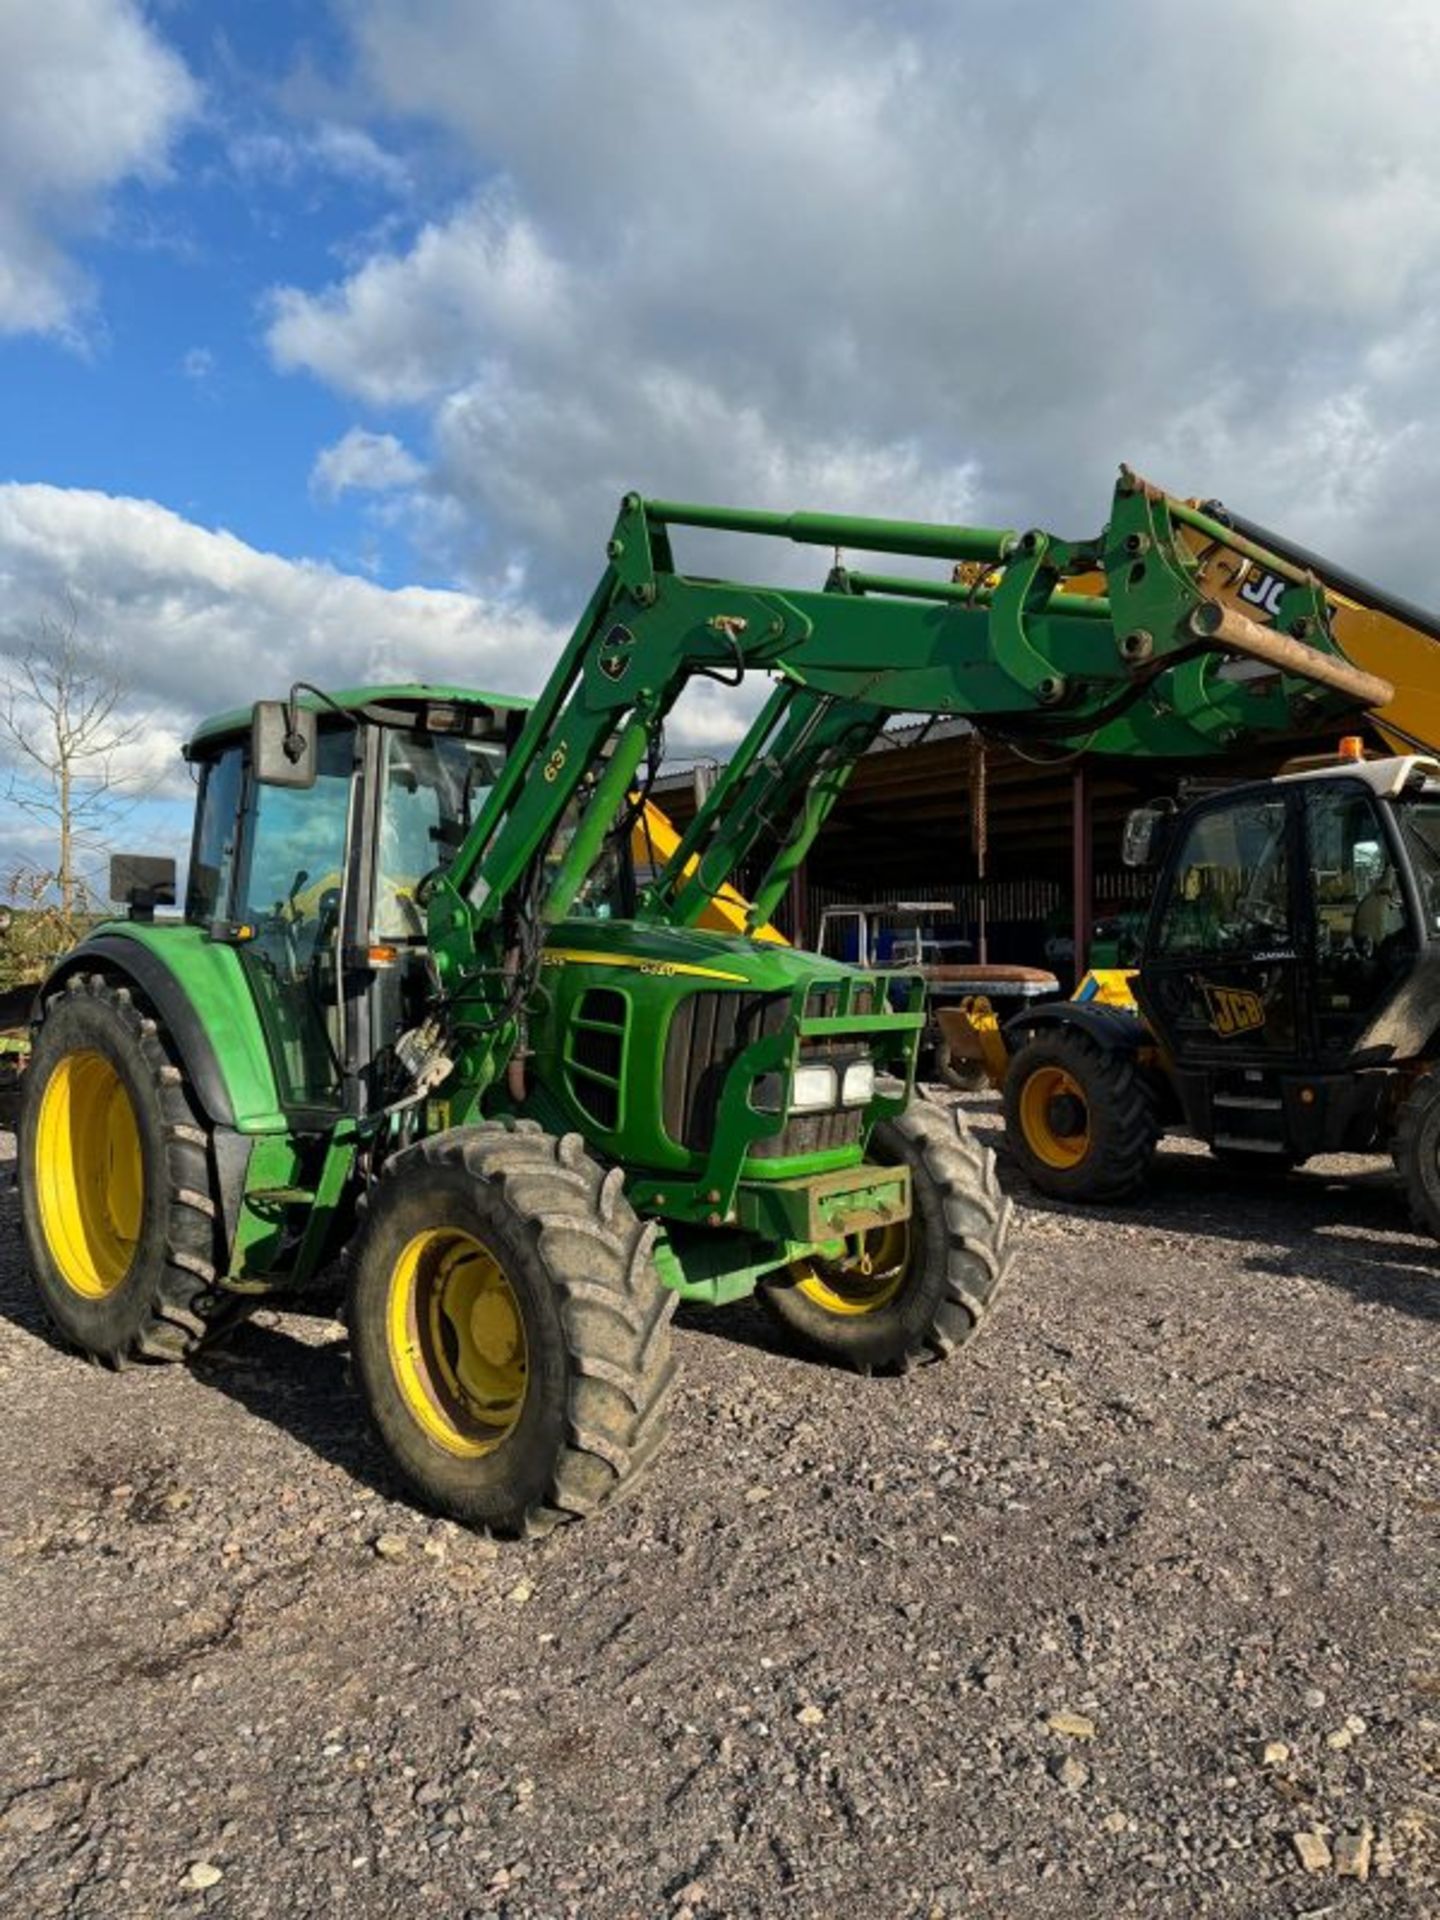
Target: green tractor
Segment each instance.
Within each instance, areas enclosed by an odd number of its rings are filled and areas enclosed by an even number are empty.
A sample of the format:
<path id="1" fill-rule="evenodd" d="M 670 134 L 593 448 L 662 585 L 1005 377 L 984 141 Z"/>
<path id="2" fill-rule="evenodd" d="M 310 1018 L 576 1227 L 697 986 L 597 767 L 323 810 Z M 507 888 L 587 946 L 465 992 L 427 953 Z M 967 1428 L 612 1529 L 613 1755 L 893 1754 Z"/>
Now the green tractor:
<path id="1" fill-rule="evenodd" d="M 38 997 L 19 1133 L 23 1222 L 35 1282 L 61 1335 L 104 1362 L 181 1359 L 259 1299 L 344 1303 L 357 1382 L 379 1436 L 417 1494 L 457 1520 L 514 1535 L 592 1512 L 638 1479 L 661 1443 L 673 1375 L 669 1319 L 680 1298 L 721 1306 L 754 1293 L 807 1351 L 868 1373 L 950 1355 L 982 1324 L 1007 1267 L 1010 1206 L 960 1116 L 915 1095 L 915 1052 L 926 1018 L 917 975 L 855 968 L 758 938 L 857 760 L 895 712 L 962 711 L 1001 731 L 1120 754 L 1203 755 L 1236 738 L 1293 729 L 1296 715 L 1381 701 L 1389 690 L 1345 661 L 1309 599 L 1312 634 L 1268 679 L 1220 671 L 1237 648 L 1263 655 L 1270 636 L 1245 621 L 1216 642 L 1165 496 L 1124 475 L 1105 532 L 1087 543 L 977 529 L 680 507 L 626 497 L 592 601 L 538 702 L 418 684 L 328 693 L 305 687 L 204 724 L 187 747 L 199 792 L 182 918 L 156 918 L 175 890 L 169 863 L 135 861 L 115 881 L 130 913 L 98 928 L 54 969 Z M 752 668 L 772 675 L 773 693 L 676 846 L 635 868 L 630 851 L 674 699 L 698 675 L 734 684 Z M 822 591 L 763 588 L 683 575 L 673 566 L 670 529 L 685 525 L 987 565 L 993 584 L 961 598 L 946 583 L 834 572 Z M 752 879 L 747 935 L 709 931 L 700 923 L 743 872 Z M 1108 595 L 1066 590 L 1103 569 Z"/>

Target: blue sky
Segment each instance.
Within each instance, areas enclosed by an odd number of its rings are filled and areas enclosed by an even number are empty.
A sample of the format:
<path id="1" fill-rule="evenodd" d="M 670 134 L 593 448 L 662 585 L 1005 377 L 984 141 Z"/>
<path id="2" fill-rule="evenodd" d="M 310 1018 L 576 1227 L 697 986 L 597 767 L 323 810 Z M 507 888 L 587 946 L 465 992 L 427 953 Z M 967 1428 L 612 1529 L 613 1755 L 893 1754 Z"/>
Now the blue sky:
<path id="1" fill-rule="evenodd" d="M 121 669 L 143 737 L 134 777 L 173 785 L 178 743 L 200 715 L 308 677 L 337 682 L 430 675 L 521 693 L 538 688 L 592 580 L 620 492 L 1096 532 L 1121 459 L 1178 491 L 1218 497 L 1414 597 L 1440 601 L 1430 504 L 1440 482 L 1434 415 L 1440 353 L 1440 22 L 1429 0 L 1213 0 L 1202 10 L 1176 0 L 743 0 L 661 9 L 615 0 L 0 0 L 0 671 L 60 606 Z M 722 751 L 745 705 L 707 684 L 671 732 L 682 748 Z M 0 867 L 22 844 L 0 820 Z M 813 565 L 778 552 L 774 577 Z"/>
<path id="2" fill-rule="evenodd" d="M 343 38 L 324 8 L 289 0 L 247 0 L 242 4 L 168 7 L 150 12 L 156 29 L 203 87 L 206 105 L 169 151 L 170 176 L 161 182 L 121 180 L 96 231 L 81 238 L 74 251 L 99 292 L 96 307 L 80 317 L 80 345 L 21 335 L 0 343 L 11 475 L 156 499 L 207 525 L 229 527 L 260 547 L 289 555 L 325 554 L 341 564 L 407 580 L 421 577 L 395 540 L 369 521 L 353 497 L 317 500 L 307 484 L 317 449 L 343 435 L 353 415 L 345 400 L 317 383 L 277 374 L 264 343 L 264 300 L 269 287 L 324 277 L 379 222 L 402 231 L 424 214 L 424 191 L 305 157 L 306 125 L 282 106 L 287 81 L 309 67 L 322 77 L 343 67 Z"/>

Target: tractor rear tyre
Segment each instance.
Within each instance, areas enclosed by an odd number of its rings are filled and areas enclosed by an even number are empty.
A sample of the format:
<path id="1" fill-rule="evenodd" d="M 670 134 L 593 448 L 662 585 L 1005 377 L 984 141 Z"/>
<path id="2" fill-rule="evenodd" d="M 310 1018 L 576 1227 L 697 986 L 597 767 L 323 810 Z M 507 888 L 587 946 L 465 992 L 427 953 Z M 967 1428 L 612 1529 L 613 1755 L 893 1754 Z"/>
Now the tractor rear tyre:
<path id="1" fill-rule="evenodd" d="M 635 1485 L 662 1443 L 673 1376 L 669 1325 L 678 1296 L 661 1285 L 651 1253 L 655 1229 L 641 1224 L 624 1194 L 620 1170 L 603 1171 L 588 1155 L 580 1135 L 550 1136 L 533 1122 L 489 1122 L 436 1135 L 391 1158 L 366 1202 L 351 1261 L 347 1316 L 356 1380 L 379 1437 L 407 1482 L 427 1504 L 461 1523 L 509 1536 L 534 1536 L 594 1511 Z"/>
<path id="2" fill-rule="evenodd" d="M 1004 1098 L 1007 1141 L 1025 1173 L 1047 1195 L 1078 1202 L 1114 1202 L 1133 1196 L 1145 1182 L 1161 1131 L 1158 1089 L 1131 1052 L 1107 1048 L 1077 1027 L 1058 1025 L 1042 1028 L 1013 1058 L 1005 1081 Z"/>
<path id="3" fill-rule="evenodd" d="M 948 1088 L 959 1093 L 978 1093 L 986 1091 L 990 1086 L 989 1073 L 983 1061 L 954 1054 L 943 1039 L 936 1043 L 934 1058 L 935 1076 Z"/>
<path id="4" fill-rule="evenodd" d="M 19 1133 L 19 1181 L 23 1227 L 33 1276 L 49 1316 L 66 1341 L 113 1367 L 140 1360 L 173 1361 L 190 1355 L 217 1324 L 234 1320 L 242 1305 L 217 1287 L 218 1214 L 209 1129 L 167 1034 L 124 985 L 101 974 L 75 975 L 47 1000 L 24 1081 Z"/>
<path id="5" fill-rule="evenodd" d="M 1398 1114 L 1392 1151 L 1414 1225 L 1420 1230 L 1440 1240 L 1440 1068 L 1430 1066 L 1415 1081 Z"/>
<path id="6" fill-rule="evenodd" d="M 993 1154 L 973 1138 L 959 1110 L 917 1100 L 893 1120 L 879 1123 L 871 1138 L 870 1157 L 883 1164 L 907 1164 L 911 1170 L 912 1210 L 909 1221 L 868 1231 L 859 1250 L 840 1260 L 812 1255 L 761 1281 L 758 1298 L 774 1320 L 811 1355 L 862 1372 L 903 1372 L 911 1361 L 945 1359 L 977 1333 L 1006 1273 L 1012 1205 L 999 1189 Z"/>

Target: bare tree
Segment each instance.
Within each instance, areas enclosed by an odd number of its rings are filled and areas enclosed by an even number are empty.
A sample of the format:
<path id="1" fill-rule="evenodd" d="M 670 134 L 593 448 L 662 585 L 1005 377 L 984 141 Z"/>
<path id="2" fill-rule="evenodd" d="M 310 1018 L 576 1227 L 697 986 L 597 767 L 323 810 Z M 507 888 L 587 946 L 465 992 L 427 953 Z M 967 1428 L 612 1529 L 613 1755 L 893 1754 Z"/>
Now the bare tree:
<path id="1" fill-rule="evenodd" d="M 54 831 L 56 846 L 55 868 L 41 876 L 54 893 L 61 918 L 67 924 L 89 907 L 92 897 L 82 862 L 101 851 L 105 834 L 137 796 L 135 781 L 122 772 L 118 758 L 144 732 L 144 719 L 125 719 L 120 711 L 129 686 L 108 650 L 86 644 L 81 637 L 79 611 L 69 600 L 60 614 L 44 614 L 22 645 L 10 648 L 0 672 L 0 753 L 13 764 L 5 801 Z"/>

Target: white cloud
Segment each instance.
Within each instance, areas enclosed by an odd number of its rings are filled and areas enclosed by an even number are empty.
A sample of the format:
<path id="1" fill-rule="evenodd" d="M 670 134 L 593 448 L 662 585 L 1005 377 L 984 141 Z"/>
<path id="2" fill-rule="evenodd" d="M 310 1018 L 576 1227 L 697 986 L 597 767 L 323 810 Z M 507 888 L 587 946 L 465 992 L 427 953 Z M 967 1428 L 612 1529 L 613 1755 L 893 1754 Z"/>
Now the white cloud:
<path id="1" fill-rule="evenodd" d="M 89 293 L 84 276 L 67 250 L 70 242 L 98 219 L 108 193 L 129 178 L 162 178 L 173 139 L 198 106 L 198 90 L 181 61 L 156 35 L 132 0 L 44 0 L 44 4 L 0 6 L 0 332 L 70 333 Z"/>
<path id="2" fill-rule="evenodd" d="M 422 465 L 394 435 L 352 427 L 340 440 L 319 452 L 311 473 L 311 491 L 332 500 L 347 491 L 386 491 L 413 485 L 425 471 Z"/>
<path id="3" fill-rule="evenodd" d="M 362 128 L 324 120 L 309 130 L 270 127 L 234 135 L 226 147 L 231 163 L 242 177 L 253 180 L 266 180 L 283 187 L 292 187 L 308 172 L 327 174 L 359 186 L 375 188 L 399 197 L 410 191 L 410 171 L 403 159 L 386 149 Z"/>
<path id="4" fill-rule="evenodd" d="M 433 399 L 472 372 L 487 340 L 526 338 L 539 350 L 547 340 L 561 344 L 571 331 L 562 270 L 548 257 L 534 229 L 499 196 L 485 196 L 451 223 L 426 226 L 407 253 L 372 256 L 340 287 L 314 298 L 296 289 L 281 289 L 272 298 L 269 340 L 279 366 L 308 369 L 378 405 Z"/>
<path id="5" fill-rule="evenodd" d="M 671 10 L 662 23 L 620 0 L 497 0 L 478 10 L 427 0 L 348 0 L 359 68 L 380 110 L 441 127 L 468 150 L 480 185 L 406 244 L 377 247 L 335 283 L 278 289 L 268 331 L 274 360 L 372 404 L 418 408 L 434 434 L 431 532 L 462 577 L 484 584 L 516 570 L 556 607 L 582 590 L 620 490 L 991 519 L 1093 532 L 1121 457 L 1184 491 L 1214 492 L 1310 541 L 1334 537 L 1353 565 L 1394 556 L 1411 590 L 1440 589 L 1427 535 L 1428 433 L 1440 355 L 1431 315 L 1440 301 L 1440 17 L 1426 0 L 1285 0 L 1065 8 L 1047 0 L 917 0 L 902 10 L 810 0 Z"/>
<path id="6" fill-rule="evenodd" d="M 181 370 L 185 378 L 198 385 L 203 385 L 211 379 L 216 369 L 216 356 L 210 348 L 202 346 L 189 348 L 182 357 Z"/>
<path id="7" fill-rule="evenodd" d="M 202 528 L 154 502 L 49 486 L 11 484 L 0 488 L 0 647 L 13 652 L 33 631 L 39 617 L 72 595 L 86 635 L 106 641 L 127 672 L 137 707 L 167 715 L 172 741 L 203 714 L 286 690 L 297 676 L 334 686 L 409 679 L 446 681 L 517 692 L 534 690 L 544 680 L 561 640 L 557 631 L 525 610 L 464 594 L 412 587 L 392 591 L 317 562 L 291 560 L 255 549 L 227 532 Z"/>

